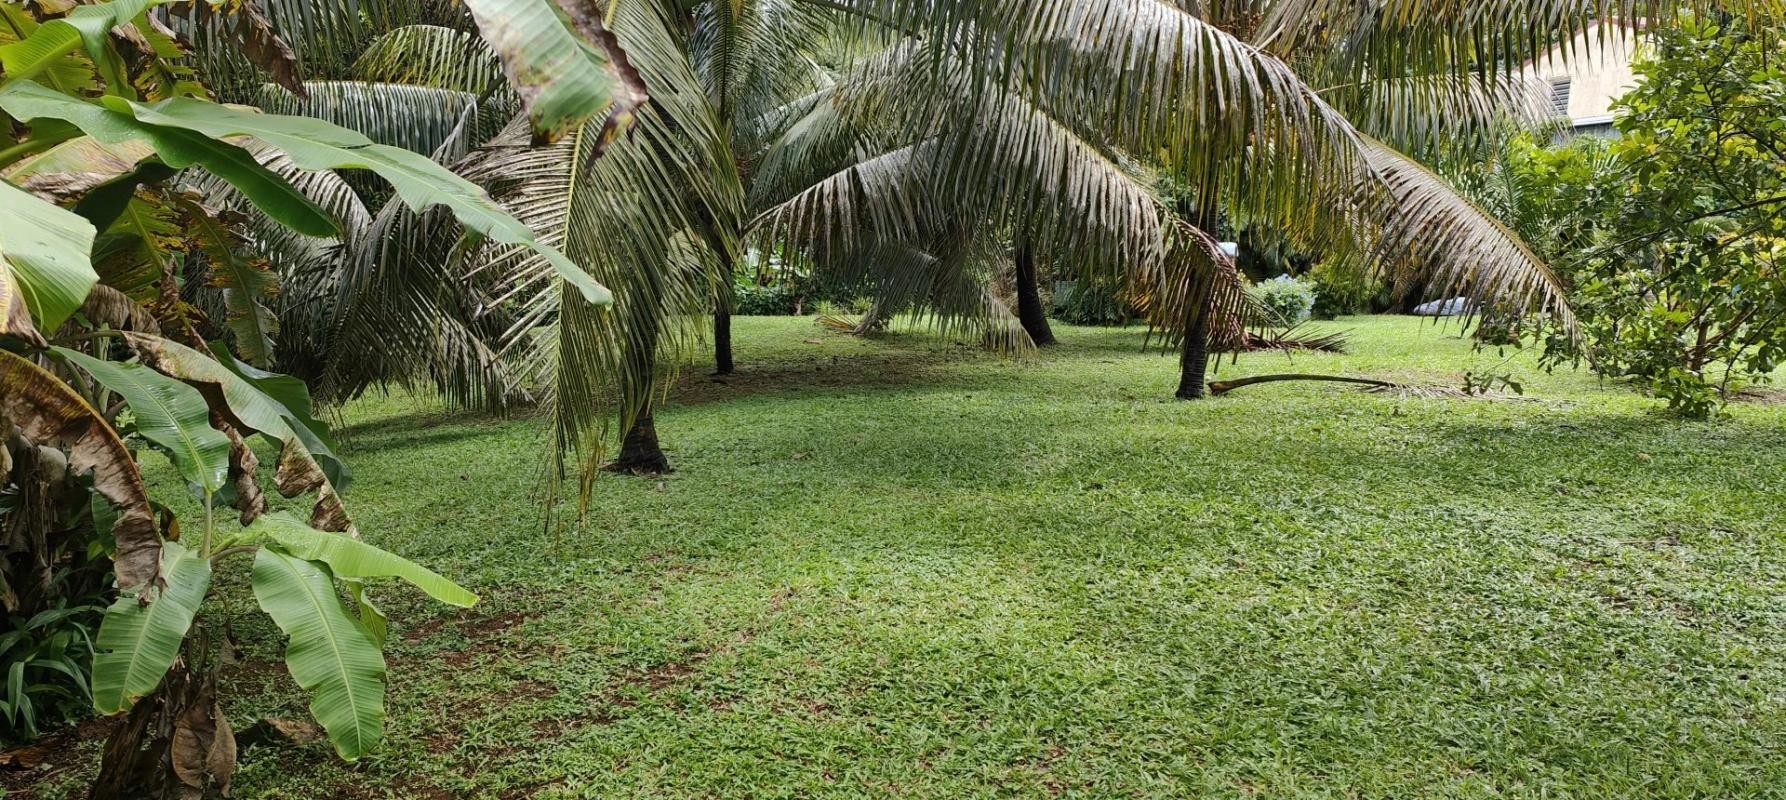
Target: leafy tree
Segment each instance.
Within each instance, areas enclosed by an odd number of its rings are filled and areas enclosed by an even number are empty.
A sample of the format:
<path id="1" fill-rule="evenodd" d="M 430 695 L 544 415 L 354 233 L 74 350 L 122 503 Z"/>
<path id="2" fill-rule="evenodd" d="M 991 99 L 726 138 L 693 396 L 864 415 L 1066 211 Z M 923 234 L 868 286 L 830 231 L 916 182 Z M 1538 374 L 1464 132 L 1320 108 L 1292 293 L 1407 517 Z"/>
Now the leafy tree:
<path id="1" fill-rule="evenodd" d="M 1590 357 L 1601 372 L 1637 375 L 1668 400 L 1672 408 L 1696 417 L 1709 413 L 1739 381 L 1766 380 L 1786 351 L 1786 175 L 1786 42 L 1712 16 L 1696 16 L 1655 34 L 1651 55 L 1638 63 L 1639 86 L 1619 102 L 1616 125 L 1622 137 L 1612 148 L 1623 169 L 1625 201 L 1607 240 L 1577 271 L 1578 292 L 1598 320 Z"/>
<path id="2" fill-rule="evenodd" d="M 1786 84 L 1781 43 L 1729 18 L 1686 16 L 1675 26 L 1653 31 L 1636 67 L 1640 83 L 1617 104 L 1617 140 L 1581 138 L 1556 147 L 1539 146 L 1528 133 L 1509 137 L 1483 168 L 1464 170 L 1460 181 L 1476 199 L 1510 225 L 1567 279 L 1581 324 L 1581 339 L 1551 338 L 1547 355 L 1553 360 L 1583 356 L 1600 374 L 1632 377 L 1668 400 L 1671 408 L 1691 416 L 1709 415 L 1742 382 L 1766 380 L 1777 364 L 1786 335 L 1786 286 L 1780 279 L 1782 208 L 1786 206 Z"/>

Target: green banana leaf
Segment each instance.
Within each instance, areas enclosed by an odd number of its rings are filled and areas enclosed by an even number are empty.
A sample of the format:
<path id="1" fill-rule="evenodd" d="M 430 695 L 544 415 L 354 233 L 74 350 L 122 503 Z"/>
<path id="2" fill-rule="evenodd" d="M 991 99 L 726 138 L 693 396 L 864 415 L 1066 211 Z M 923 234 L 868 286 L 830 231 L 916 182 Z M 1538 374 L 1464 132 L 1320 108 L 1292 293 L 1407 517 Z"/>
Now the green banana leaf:
<path id="1" fill-rule="evenodd" d="M 402 557 L 347 536 L 314 530 L 301 521 L 284 512 L 265 514 L 254 522 L 250 530 L 265 536 L 285 552 L 302 559 L 323 562 L 339 577 L 346 579 L 393 577 L 407 581 L 440 602 L 459 607 L 470 607 L 479 600 L 476 595 L 438 574 Z"/>
<path id="2" fill-rule="evenodd" d="M 261 165 L 246 149 L 187 130 L 144 124 L 127 113 L 70 96 L 26 80 L 0 86 L 0 108 L 20 121 L 57 120 L 71 124 L 103 144 L 116 145 L 134 141 L 147 143 L 167 166 L 178 168 L 199 165 L 231 184 L 254 205 L 293 230 L 315 237 L 330 237 L 338 234 L 339 226 L 323 209 L 277 174 Z M 223 108 L 214 104 L 193 101 L 204 107 Z"/>
<path id="3" fill-rule="evenodd" d="M 0 334 L 12 333 L 30 339 L 36 336 L 29 319 L 18 319 L 10 312 L 17 297 L 40 330 L 53 331 L 79 307 L 99 278 L 88 257 L 97 232 L 87 220 L 0 180 L 0 214 L 7 220 L 0 228 Z"/>
<path id="4" fill-rule="evenodd" d="M 350 469 L 334 454 L 335 441 L 329 426 L 314 416 L 313 403 L 308 388 L 301 379 L 288 375 L 265 371 L 239 360 L 222 342 L 210 342 L 210 349 L 218 363 L 275 403 L 280 414 L 293 432 L 317 460 L 330 481 L 338 490 L 346 487 L 351 479 Z"/>
<path id="5" fill-rule="evenodd" d="M 93 707 L 102 715 L 129 709 L 136 701 L 154 690 L 174 661 L 208 589 L 212 573 L 211 561 L 171 540 L 162 545 L 161 575 L 166 585 L 159 592 L 148 586 L 124 594 L 107 609 L 96 637 L 92 682 Z M 142 602 L 144 592 L 150 592 L 148 604 Z"/>
<path id="6" fill-rule="evenodd" d="M 386 665 L 372 634 L 344 608 L 328 567 L 264 547 L 258 553 L 252 570 L 252 585 L 259 604 L 289 638 L 286 654 L 287 667 L 298 684 L 312 694 L 310 709 L 343 759 L 353 761 L 375 748 L 383 732 Z"/>
<path id="7" fill-rule="evenodd" d="M 163 375 L 140 364 L 104 361 L 74 350 L 58 347 L 53 352 L 87 372 L 103 385 L 119 394 L 135 414 L 138 432 L 165 452 L 185 479 L 212 494 L 221 489 L 228 477 L 230 446 L 228 438 L 209 424 L 209 409 L 203 396 L 191 386 Z"/>
<path id="8" fill-rule="evenodd" d="M 219 387 L 229 412 L 248 429 L 268 436 L 282 443 L 296 437 L 285 420 L 286 410 L 276 401 L 235 374 L 209 355 L 159 336 L 129 332 L 122 336 L 144 361 L 161 372 L 191 383 L 213 384 Z"/>

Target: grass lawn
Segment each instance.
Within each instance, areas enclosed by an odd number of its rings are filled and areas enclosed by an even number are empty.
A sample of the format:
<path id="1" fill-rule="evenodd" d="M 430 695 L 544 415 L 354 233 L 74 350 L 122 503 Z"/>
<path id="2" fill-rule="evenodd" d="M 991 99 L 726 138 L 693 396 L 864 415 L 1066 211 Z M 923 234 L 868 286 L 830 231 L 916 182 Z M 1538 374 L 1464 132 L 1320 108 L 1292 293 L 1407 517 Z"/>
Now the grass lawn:
<path id="1" fill-rule="evenodd" d="M 1715 423 L 1683 423 L 1655 413 L 1661 403 L 1580 373 L 1541 374 L 1529 359 L 1475 352 L 1452 331 L 1404 318 L 1352 319 L 1353 355 L 1247 356 L 1221 373 L 1332 372 L 1459 385 L 1464 370 L 1517 373 L 1533 401 L 1432 400 L 1365 394 L 1334 384 L 1270 384 L 1195 404 L 1171 401 L 1176 360 L 1141 350 L 1142 331 L 1057 328 L 1064 344 L 1030 360 L 1007 360 L 913 333 L 864 342 L 822 331 L 809 319 L 744 319 L 736 326 L 742 375 L 717 384 L 696 367 L 657 420 L 678 472 L 661 480 L 603 477 L 582 522 L 550 531 L 537 504 L 545 444 L 538 420 L 456 416 L 409 397 L 376 398 L 346 409 L 351 508 L 365 537 L 453 576 L 484 595 L 478 608 L 458 613 L 391 586 L 381 595 L 393 618 L 389 742 L 360 765 L 339 764 L 325 745 L 248 748 L 236 780 L 239 798 L 1778 797 L 1786 782 L 1786 403 L 1744 403 Z M 229 710 L 239 726 L 261 716 L 304 716 L 305 700 L 279 665 L 281 643 L 267 621 L 242 614 L 247 663 L 228 673 Z M 43 796 L 67 793 L 90 764 L 44 781 Z M 225 589 L 250 604 L 240 578 Z"/>

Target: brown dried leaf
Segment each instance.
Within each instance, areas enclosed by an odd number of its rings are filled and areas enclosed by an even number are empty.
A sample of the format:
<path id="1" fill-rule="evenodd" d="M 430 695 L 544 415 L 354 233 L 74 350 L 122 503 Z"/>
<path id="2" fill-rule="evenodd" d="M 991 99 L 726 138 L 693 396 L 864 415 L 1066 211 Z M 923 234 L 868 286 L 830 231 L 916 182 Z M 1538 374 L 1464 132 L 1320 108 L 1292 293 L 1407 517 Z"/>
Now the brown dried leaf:
<path id="1" fill-rule="evenodd" d="M 114 27 L 110 33 L 118 44 L 129 47 L 137 53 L 145 57 L 152 57 L 156 55 L 154 47 L 134 24 L 126 23 Z"/>
<path id="2" fill-rule="evenodd" d="M 217 783 L 219 794 L 225 797 L 230 797 L 230 788 L 237 759 L 237 743 L 220 704 L 213 703 L 212 715 L 216 725 L 216 730 L 207 759 L 207 765 L 213 780 Z"/>
<path id="3" fill-rule="evenodd" d="M 177 4 L 172 13 L 191 16 L 195 24 L 209 29 L 222 36 L 252 63 L 265 71 L 274 82 L 301 98 L 308 97 L 295 52 L 273 30 L 271 23 L 255 0 L 224 0 L 215 5 L 205 0 L 196 0 L 189 4 Z"/>
<path id="4" fill-rule="evenodd" d="M 317 530 L 333 532 L 352 532 L 352 523 L 340 498 L 313 457 L 294 437 L 282 448 L 275 474 L 275 485 L 283 496 L 290 498 L 314 490 L 319 493 L 309 524 Z"/>
<path id="5" fill-rule="evenodd" d="M 314 723 L 306 720 L 289 718 L 263 718 L 246 728 L 236 738 L 238 746 L 244 748 L 262 745 L 276 744 L 283 745 L 306 745 L 322 740 L 325 733 Z"/>
<path id="6" fill-rule="evenodd" d="M 596 140 L 595 154 L 598 158 L 623 133 L 630 130 L 639 109 L 650 100 L 648 87 L 615 34 L 603 23 L 603 8 L 593 0 L 557 0 L 557 4 L 580 36 L 604 54 L 618 82 L 613 92 L 612 103 Z M 535 136 L 535 144 L 545 144 L 543 137 Z"/>
<path id="7" fill-rule="evenodd" d="M 219 414 L 213 414 L 212 426 L 222 431 L 231 442 L 229 477 L 236 496 L 232 506 L 240 511 L 240 523 L 246 527 L 267 510 L 267 503 L 259 484 L 257 474 L 258 458 L 236 430 Z"/>
<path id="8" fill-rule="evenodd" d="M 190 800 L 201 800 L 210 786 L 215 784 L 223 796 L 227 797 L 237 755 L 236 743 L 220 704 L 216 702 L 214 684 L 207 678 L 197 694 L 180 714 L 175 723 L 169 753 L 172 768 L 181 785 L 181 797 Z"/>
<path id="9" fill-rule="evenodd" d="M 113 530 L 117 551 L 114 566 L 120 589 L 149 585 L 158 579 L 162 543 L 155 528 L 153 511 L 137 464 L 109 424 L 89 404 L 58 378 L 21 356 L 0 349 L 0 415 L 19 427 L 28 441 L 67 450 L 71 467 L 78 475 L 91 473 L 94 489 L 121 511 Z"/>
<path id="10" fill-rule="evenodd" d="M 23 339 L 33 345 L 40 346 L 44 345 L 44 340 L 35 328 L 32 318 L 16 283 L 11 277 L 9 269 L 4 262 L 0 262 L 0 334 L 7 334 Z"/>
<path id="11" fill-rule="evenodd" d="M 136 301 L 114 288 L 101 283 L 94 286 L 81 306 L 80 314 L 94 323 L 116 330 L 128 330 L 159 335 L 161 330 L 159 323 L 149 311 Z"/>
<path id="12" fill-rule="evenodd" d="M 137 139 L 108 144 L 89 137 L 83 136 L 56 145 L 40 154 L 24 158 L 6 168 L 2 174 L 17 185 L 53 202 L 78 198 L 93 188 L 133 172 L 142 161 L 155 155 L 154 147 Z"/>

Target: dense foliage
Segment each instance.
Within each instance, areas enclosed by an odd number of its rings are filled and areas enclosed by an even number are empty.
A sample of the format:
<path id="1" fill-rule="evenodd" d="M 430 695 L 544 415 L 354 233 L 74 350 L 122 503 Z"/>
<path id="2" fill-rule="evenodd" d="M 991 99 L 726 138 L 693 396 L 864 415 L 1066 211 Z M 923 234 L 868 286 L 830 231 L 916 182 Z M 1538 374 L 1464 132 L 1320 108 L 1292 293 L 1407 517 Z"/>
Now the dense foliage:
<path id="1" fill-rule="evenodd" d="M 1294 325 L 1309 319 L 1317 301 L 1316 288 L 1307 282 L 1285 274 L 1257 283 L 1249 289 L 1249 293 L 1263 306 L 1270 316 L 1269 323 L 1276 325 Z"/>
<path id="2" fill-rule="evenodd" d="M 1616 140 L 1584 138 L 1547 148 L 1527 134 L 1511 137 L 1485 169 L 1466 170 L 1462 182 L 1476 199 L 1504 220 L 1568 281 L 1581 327 L 1580 345 L 1561 337 L 1550 340 L 1552 358 L 1581 357 L 1603 375 L 1632 377 L 1686 415 L 1705 416 L 1745 384 L 1766 381 L 1786 350 L 1786 280 L 1779 271 L 1786 252 L 1786 53 L 1786 42 L 1708 17 L 1685 17 L 1679 25 L 1653 32 L 1636 66 L 1639 85 L 1617 103 Z"/>
<path id="3" fill-rule="evenodd" d="M 1599 370 L 1642 376 L 1679 411 L 1703 416 L 1740 381 L 1766 379 L 1786 353 L 1786 205 L 1786 41 L 1699 17 L 1655 35 L 1654 55 L 1638 64 L 1639 87 L 1620 102 L 1617 127 L 1622 136 L 1612 149 L 1625 172 L 1623 207 L 1608 230 L 1612 238 L 1574 272 L 1579 295 L 1606 323 L 1592 358 Z"/>
<path id="4" fill-rule="evenodd" d="M 1371 310 L 1373 301 L 1385 293 L 1383 283 L 1359 262 L 1352 259 L 1326 259 L 1313 266 L 1303 278 L 1313 286 L 1316 298 L 1310 314 L 1317 319 L 1331 319 L 1341 316 L 1362 313 Z"/>

